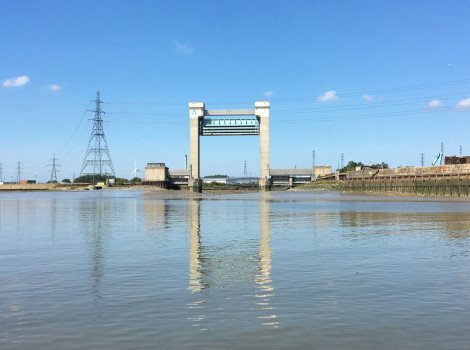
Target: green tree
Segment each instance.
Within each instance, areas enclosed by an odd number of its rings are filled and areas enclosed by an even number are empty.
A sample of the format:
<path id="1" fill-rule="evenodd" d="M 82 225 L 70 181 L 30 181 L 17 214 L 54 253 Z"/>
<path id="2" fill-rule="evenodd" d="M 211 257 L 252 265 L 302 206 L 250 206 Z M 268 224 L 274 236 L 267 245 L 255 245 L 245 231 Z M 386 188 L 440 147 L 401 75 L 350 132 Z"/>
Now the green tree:
<path id="1" fill-rule="evenodd" d="M 74 183 L 86 183 L 95 184 L 98 182 L 106 182 L 106 179 L 110 178 L 114 178 L 115 177 L 96 174 L 94 175 L 84 175 L 77 177 L 74 181 Z"/>
<path id="2" fill-rule="evenodd" d="M 115 185 L 121 186 L 125 184 L 126 183 L 128 183 L 128 180 L 123 178 L 116 178 L 115 181 Z"/>
<path id="3" fill-rule="evenodd" d="M 63 178 L 62 183 L 71 183 L 70 179 L 64 179 Z"/>
<path id="4" fill-rule="evenodd" d="M 374 164 L 370 166 L 373 169 L 388 169 L 389 167 L 389 165 L 387 163 L 383 162 L 375 164 Z"/>
<path id="5" fill-rule="evenodd" d="M 139 183 L 143 180 L 142 179 L 138 177 L 134 177 L 134 178 L 130 180 L 131 182 L 135 184 L 135 183 Z"/>
<path id="6" fill-rule="evenodd" d="M 349 161 L 347 165 L 339 170 L 342 173 L 349 171 L 354 170 L 359 166 L 364 167 L 364 164 L 361 162 L 359 162 Z"/>

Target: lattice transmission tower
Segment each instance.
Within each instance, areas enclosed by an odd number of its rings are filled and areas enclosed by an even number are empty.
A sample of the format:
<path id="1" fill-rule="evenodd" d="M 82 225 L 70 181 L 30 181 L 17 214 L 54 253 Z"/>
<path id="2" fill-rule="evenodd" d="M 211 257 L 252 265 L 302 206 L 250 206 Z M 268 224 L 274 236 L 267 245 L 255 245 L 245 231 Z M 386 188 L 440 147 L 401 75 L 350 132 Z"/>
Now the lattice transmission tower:
<path id="1" fill-rule="evenodd" d="M 444 163 L 444 144 L 445 143 L 441 142 L 441 154 L 440 165 L 443 165 Z"/>
<path id="2" fill-rule="evenodd" d="M 55 154 L 53 154 L 53 158 L 49 160 L 53 161 L 51 162 L 53 163 L 49 165 L 47 165 L 52 167 L 51 172 L 50 182 L 56 181 L 57 182 L 58 182 L 57 177 L 57 167 L 59 166 L 61 166 L 56 163 L 57 160 L 59 160 L 55 158 Z"/>
<path id="3" fill-rule="evenodd" d="M 102 116 L 106 113 L 100 108 L 103 103 L 100 99 L 100 93 L 98 90 L 96 100 L 92 101 L 96 103 L 96 106 L 94 110 L 88 110 L 95 113 L 93 120 L 94 122 L 87 149 L 84 159 L 80 175 L 94 175 L 115 176 L 115 172 L 113 166 L 106 139 L 103 127 L 103 121 Z"/>
<path id="4" fill-rule="evenodd" d="M 17 164 L 17 183 L 20 183 L 21 177 L 21 170 L 22 170 L 21 166 L 21 162 L 18 161 Z"/>

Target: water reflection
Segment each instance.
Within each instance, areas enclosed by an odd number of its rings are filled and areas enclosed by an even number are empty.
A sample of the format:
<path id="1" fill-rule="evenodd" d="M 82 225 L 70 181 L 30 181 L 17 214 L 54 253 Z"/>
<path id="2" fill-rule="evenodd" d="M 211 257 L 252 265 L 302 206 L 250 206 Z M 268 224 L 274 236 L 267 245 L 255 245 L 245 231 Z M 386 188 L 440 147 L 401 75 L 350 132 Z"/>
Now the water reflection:
<path id="1" fill-rule="evenodd" d="M 51 232 L 52 238 L 54 241 L 56 231 L 57 217 L 57 201 L 56 197 L 53 197 L 51 200 L 49 205 L 51 213 L 50 211 L 51 220 L 50 218 L 51 226 Z"/>
<path id="2" fill-rule="evenodd" d="M 205 288 L 202 283 L 202 275 L 201 250 L 200 227 L 200 203 L 198 199 L 193 199 L 189 201 L 189 272 L 189 289 L 193 292 L 198 292 Z"/>
<path id="3" fill-rule="evenodd" d="M 218 289 L 224 290 L 231 288 L 242 291 L 247 282 L 252 285 L 248 287 L 255 290 L 254 294 L 256 307 L 249 306 L 259 320 L 262 326 L 278 327 L 277 317 L 274 313 L 271 301 L 274 294 L 271 277 L 271 271 L 272 249 L 270 245 L 270 193 L 265 193 L 259 201 L 260 219 L 260 231 L 259 250 L 257 258 L 251 255 L 251 247 L 236 239 L 237 248 L 226 244 L 222 247 L 205 246 L 201 244 L 201 201 L 197 199 L 189 200 L 189 281 L 188 288 L 192 294 L 200 297 L 187 304 L 188 308 L 197 310 L 196 314 L 188 318 L 198 328 L 207 316 L 206 303 L 215 298 L 211 293 Z M 249 298 L 246 294 L 239 303 L 249 303 Z M 225 312 L 224 308 L 218 307 L 215 312 Z M 249 214 L 245 213 L 244 217 L 249 223 Z"/>
<path id="4" fill-rule="evenodd" d="M 101 196 L 90 201 L 81 201 L 79 209 L 82 220 L 79 221 L 83 224 L 82 231 L 89 239 L 88 245 L 90 252 L 92 263 L 92 272 L 93 284 L 92 288 L 95 299 L 97 301 L 102 298 L 100 290 L 100 283 L 103 277 L 104 272 L 105 254 L 105 241 L 104 237 L 107 232 L 108 225 L 103 222 L 107 213 L 112 213 L 113 209 L 106 208 L 107 201 L 103 200 Z"/>
<path id="5" fill-rule="evenodd" d="M 168 212 L 167 205 L 166 201 L 162 200 L 153 200 L 147 199 L 145 202 L 145 216 L 147 231 L 161 231 L 165 229 Z M 156 235 L 159 232 L 155 232 Z"/>
<path id="6" fill-rule="evenodd" d="M 428 213 L 405 212 L 342 211 L 329 214 L 337 217 L 339 221 L 339 226 L 348 228 L 348 234 L 353 237 L 366 236 L 377 234 L 395 234 L 400 232 L 407 233 L 411 230 L 414 232 L 424 232 L 428 233 L 435 232 L 441 235 L 444 234 L 443 238 L 466 238 L 470 237 L 470 220 L 468 213 L 456 212 Z"/>
<path id="7" fill-rule="evenodd" d="M 202 272 L 203 268 L 201 258 L 201 248 L 200 225 L 200 203 L 199 199 L 191 199 L 189 202 L 189 288 L 193 294 L 197 292 L 200 297 L 193 301 L 188 303 L 187 307 L 195 311 L 195 315 L 189 316 L 188 318 L 192 323 L 193 326 L 200 327 L 200 323 L 206 318 L 204 307 L 206 301 L 205 295 L 201 295 L 199 294 L 205 287 L 202 281 L 203 274 Z"/>
<path id="8" fill-rule="evenodd" d="M 270 304 L 270 300 L 274 295 L 274 289 L 272 285 L 271 272 L 272 250 L 270 243 L 270 206 L 271 192 L 263 192 L 259 203 L 260 209 L 260 229 L 261 233 L 259 249 L 260 260 L 259 258 L 260 267 L 258 275 L 255 280 L 258 285 L 259 292 L 256 296 L 259 300 L 257 304 L 264 313 L 258 317 L 262 320 L 261 325 L 277 327 L 278 325 L 277 317 L 273 312 L 273 308 Z"/>

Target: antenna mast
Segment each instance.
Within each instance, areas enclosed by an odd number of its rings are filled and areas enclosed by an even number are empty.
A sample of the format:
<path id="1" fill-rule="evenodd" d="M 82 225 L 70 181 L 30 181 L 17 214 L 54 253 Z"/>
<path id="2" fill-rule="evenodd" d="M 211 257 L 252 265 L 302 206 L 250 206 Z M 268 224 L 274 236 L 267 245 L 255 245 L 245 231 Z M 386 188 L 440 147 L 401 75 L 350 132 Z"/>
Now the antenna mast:
<path id="1" fill-rule="evenodd" d="M 96 113 L 93 119 L 94 123 L 86 153 L 84 159 L 80 175 L 86 175 L 115 176 L 115 172 L 113 166 L 106 139 L 103 127 L 103 121 L 102 116 L 106 113 L 100 108 L 103 103 L 100 99 L 100 93 L 98 90 L 96 100 L 93 101 L 96 105 L 95 109 L 90 111 Z"/>

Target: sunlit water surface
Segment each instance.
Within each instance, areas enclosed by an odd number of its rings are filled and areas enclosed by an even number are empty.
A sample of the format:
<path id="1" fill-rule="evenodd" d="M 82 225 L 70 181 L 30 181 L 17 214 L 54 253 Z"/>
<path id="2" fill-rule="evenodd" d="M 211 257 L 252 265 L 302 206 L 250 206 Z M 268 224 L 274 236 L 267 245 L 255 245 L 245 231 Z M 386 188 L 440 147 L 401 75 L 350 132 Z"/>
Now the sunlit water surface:
<path id="1" fill-rule="evenodd" d="M 354 196 L 332 192 L 282 192 L 215 195 L 187 198 L 180 192 L 165 194 L 121 190 L 48 193 L 0 193 L 0 349 L 218 349 L 222 348 L 253 349 L 469 349 L 470 343 L 470 202 L 403 197 Z"/>

